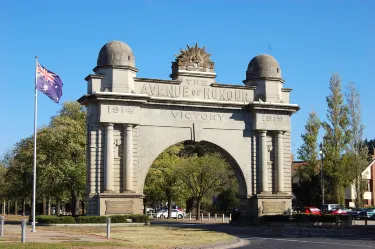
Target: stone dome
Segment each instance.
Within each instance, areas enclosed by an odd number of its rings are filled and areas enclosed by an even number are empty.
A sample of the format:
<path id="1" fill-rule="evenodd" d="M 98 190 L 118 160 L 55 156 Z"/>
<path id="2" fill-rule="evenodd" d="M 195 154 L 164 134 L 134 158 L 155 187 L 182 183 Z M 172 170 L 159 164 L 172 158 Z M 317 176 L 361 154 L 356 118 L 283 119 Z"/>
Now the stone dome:
<path id="1" fill-rule="evenodd" d="M 133 53 L 130 47 L 125 43 L 121 41 L 111 41 L 106 44 L 101 48 L 97 61 L 97 65 L 98 67 L 109 66 L 128 66 L 135 67 L 135 61 Z"/>
<path id="2" fill-rule="evenodd" d="M 246 74 L 246 80 L 250 80 L 266 78 L 281 79 L 281 69 L 279 65 L 279 64 L 275 58 L 269 55 L 265 54 L 255 56 L 248 65 L 248 68 Z"/>

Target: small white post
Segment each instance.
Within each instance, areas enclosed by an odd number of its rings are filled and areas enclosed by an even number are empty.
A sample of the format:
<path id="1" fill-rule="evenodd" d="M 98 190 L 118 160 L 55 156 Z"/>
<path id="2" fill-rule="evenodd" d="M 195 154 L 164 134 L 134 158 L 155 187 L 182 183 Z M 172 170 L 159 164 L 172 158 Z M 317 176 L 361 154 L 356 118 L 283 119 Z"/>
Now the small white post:
<path id="1" fill-rule="evenodd" d="M 230 212 L 229 218 L 229 222 L 231 222 L 232 218 L 232 214 Z"/>
<path id="2" fill-rule="evenodd" d="M 1 225 L 0 230 L 0 235 L 1 237 L 4 236 L 4 216 L 0 216 L 0 227 Z"/>
<path id="3" fill-rule="evenodd" d="M 107 235 L 107 239 L 110 239 L 110 229 L 111 221 L 111 217 L 107 217 L 107 230 L 106 228 Z"/>
<path id="4" fill-rule="evenodd" d="M 224 218 L 225 218 L 223 213 L 222 217 L 222 221 L 224 224 Z"/>
<path id="5" fill-rule="evenodd" d="M 201 221 L 203 221 L 203 212 L 201 215 Z"/>
<path id="6" fill-rule="evenodd" d="M 208 222 L 210 222 L 210 213 L 208 213 Z"/>
<path id="7" fill-rule="evenodd" d="M 192 219 L 192 215 L 190 211 L 189 216 L 189 221 L 193 220 Z"/>
<path id="8" fill-rule="evenodd" d="M 215 223 L 217 220 L 217 214 L 215 214 Z"/>
<path id="9" fill-rule="evenodd" d="M 21 238 L 21 243 L 25 243 L 26 241 L 26 219 L 23 219 L 21 222 L 21 228 L 22 232 L 20 233 L 22 233 Z"/>

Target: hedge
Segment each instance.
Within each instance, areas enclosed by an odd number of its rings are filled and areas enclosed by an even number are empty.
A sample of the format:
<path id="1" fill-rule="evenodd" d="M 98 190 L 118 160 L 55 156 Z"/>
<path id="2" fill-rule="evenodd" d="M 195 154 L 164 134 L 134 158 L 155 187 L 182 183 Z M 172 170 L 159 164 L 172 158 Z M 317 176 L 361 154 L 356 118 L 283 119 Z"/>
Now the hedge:
<path id="1" fill-rule="evenodd" d="M 334 223 L 337 221 L 341 222 L 344 221 L 349 221 L 350 217 L 350 215 L 328 215 L 330 214 L 324 215 L 304 214 L 294 214 L 293 217 L 294 220 L 298 222 L 325 222 Z M 338 216 L 338 220 L 337 218 Z"/>
<path id="2" fill-rule="evenodd" d="M 42 217 L 39 217 L 38 219 L 38 223 L 45 224 L 72 224 L 76 223 L 76 221 L 74 217 L 70 216 L 51 216 L 47 217 L 46 216 Z"/>
<path id="3" fill-rule="evenodd" d="M 72 224 L 79 223 L 77 224 L 94 223 L 106 223 L 107 216 L 75 216 L 77 217 L 69 216 L 57 216 L 39 215 L 35 217 L 35 221 L 42 224 Z M 132 214 L 130 215 L 115 215 L 111 216 L 111 223 L 126 223 L 129 218 L 133 223 L 149 223 L 149 216 L 140 214 Z M 32 216 L 29 217 L 29 222 L 32 222 Z"/>
<path id="4" fill-rule="evenodd" d="M 264 215 L 263 217 L 262 215 L 262 220 L 266 222 L 290 222 L 291 218 L 290 216 L 286 215 Z"/>

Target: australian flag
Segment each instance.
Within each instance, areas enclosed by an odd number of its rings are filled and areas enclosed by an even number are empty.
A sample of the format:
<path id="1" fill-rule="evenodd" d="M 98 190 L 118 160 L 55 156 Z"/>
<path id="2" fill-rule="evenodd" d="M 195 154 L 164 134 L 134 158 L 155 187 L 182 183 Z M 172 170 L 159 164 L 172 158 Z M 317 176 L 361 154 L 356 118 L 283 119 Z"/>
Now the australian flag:
<path id="1" fill-rule="evenodd" d="M 62 88 L 63 84 L 59 76 L 56 74 L 48 70 L 38 63 L 37 68 L 37 74 L 36 87 L 37 89 L 45 94 L 55 102 L 58 104 L 62 95 Z"/>

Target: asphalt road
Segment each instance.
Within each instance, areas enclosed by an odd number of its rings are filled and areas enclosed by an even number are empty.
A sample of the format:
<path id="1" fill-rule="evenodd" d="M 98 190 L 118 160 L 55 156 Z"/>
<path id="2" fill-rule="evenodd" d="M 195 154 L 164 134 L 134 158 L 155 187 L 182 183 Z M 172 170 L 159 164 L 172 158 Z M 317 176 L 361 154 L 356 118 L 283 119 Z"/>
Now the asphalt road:
<path id="1" fill-rule="evenodd" d="M 301 249 L 317 249 L 356 248 L 375 248 L 375 229 L 365 231 L 361 231 L 353 229 L 323 229 L 319 228 L 307 229 L 303 229 L 283 227 L 263 227 L 237 226 L 226 224 L 206 224 L 171 222 L 158 220 L 151 223 L 167 226 L 173 226 L 205 229 L 208 230 L 224 232 L 242 239 L 250 243 L 238 248 L 245 249 L 256 249 L 260 248 L 265 249 L 292 249 L 296 248 Z"/>

